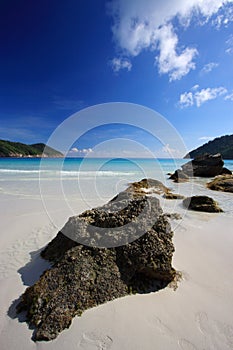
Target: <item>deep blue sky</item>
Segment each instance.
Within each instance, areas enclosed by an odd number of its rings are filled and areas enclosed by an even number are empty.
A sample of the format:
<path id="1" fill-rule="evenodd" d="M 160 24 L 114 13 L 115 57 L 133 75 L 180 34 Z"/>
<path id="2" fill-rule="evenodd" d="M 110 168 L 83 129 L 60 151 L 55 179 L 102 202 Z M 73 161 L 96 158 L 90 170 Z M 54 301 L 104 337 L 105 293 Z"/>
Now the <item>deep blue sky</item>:
<path id="1" fill-rule="evenodd" d="M 6 0 L 0 2 L 0 121 L 0 138 L 28 143 L 46 142 L 50 135 L 59 124 L 72 114 L 85 107 L 107 102 L 128 102 L 140 104 L 158 111 L 176 128 L 181 135 L 188 149 L 198 146 L 210 138 L 225 134 L 233 134 L 233 2 L 229 0 L 221 8 L 221 0 L 206 0 L 206 6 L 199 0 L 186 1 L 182 0 L 145 1 L 139 0 L 116 0 L 108 2 L 101 0 L 42 0 L 38 1 L 24 0 Z M 131 128 L 109 125 L 88 134 L 78 140 L 76 146 L 79 150 L 93 148 L 95 138 L 102 141 L 112 137 L 113 127 L 115 137 L 126 136 L 141 142 L 154 143 L 141 132 L 141 140 L 138 131 Z"/>

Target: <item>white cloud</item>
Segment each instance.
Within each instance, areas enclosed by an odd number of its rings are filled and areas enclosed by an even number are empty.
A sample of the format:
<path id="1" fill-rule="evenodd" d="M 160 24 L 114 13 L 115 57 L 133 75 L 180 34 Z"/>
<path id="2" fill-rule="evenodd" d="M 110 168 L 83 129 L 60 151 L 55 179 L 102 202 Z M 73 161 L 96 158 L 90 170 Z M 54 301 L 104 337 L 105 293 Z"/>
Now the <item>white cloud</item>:
<path id="1" fill-rule="evenodd" d="M 214 62 L 211 62 L 207 64 L 202 68 L 201 72 L 202 74 L 206 74 L 210 72 L 215 68 L 218 67 L 219 64 Z"/>
<path id="2" fill-rule="evenodd" d="M 198 90 L 199 86 L 197 83 L 196 85 L 195 85 L 190 89 L 193 91 L 194 91 Z"/>
<path id="3" fill-rule="evenodd" d="M 229 23 L 233 21 L 233 10 L 232 5 L 231 7 L 229 2 L 229 6 L 225 6 L 224 9 L 220 10 L 218 15 L 214 18 L 213 17 L 212 24 L 218 29 L 219 29 L 223 26 L 226 27 L 230 24 Z"/>
<path id="4" fill-rule="evenodd" d="M 191 92 L 186 92 L 180 95 L 180 99 L 179 103 L 182 108 L 188 107 L 193 105 L 194 103 L 193 93 Z"/>
<path id="5" fill-rule="evenodd" d="M 112 68 L 114 72 L 118 72 L 122 69 L 126 69 L 126 70 L 130 71 L 132 67 L 132 65 L 129 59 L 119 58 L 115 58 L 110 62 L 112 67 Z"/>
<path id="6" fill-rule="evenodd" d="M 83 156 L 87 154 L 89 154 L 93 152 L 92 148 L 87 148 L 79 149 L 75 147 L 74 146 L 71 150 L 70 148 L 70 152 L 69 150 L 67 154 L 69 156 Z"/>
<path id="7" fill-rule="evenodd" d="M 195 64 L 194 60 L 198 53 L 196 47 L 186 47 L 181 49 L 179 43 L 179 39 L 175 31 L 173 18 L 178 18 L 181 25 L 186 26 L 190 24 L 193 17 L 195 15 L 195 23 L 200 24 L 196 18 L 202 18 L 202 23 L 210 20 L 219 15 L 220 10 L 225 22 L 229 20 L 228 15 L 228 6 L 233 0 L 172 0 L 111 0 L 108 5 L 109 11 L 115 21 L 112 28 L 114 39 L 119 51 L 126 57 L 135 57 L 145 50 L 150 50 L 156 53 L 156 63 L 161 74 L 169 74 L 170 81 L 180 79 L 187 74 L 193 69 L 195 69 Z M 218 24 L 212 23 L 214 26 L 220 25 L 218 20 Z M 119 70 L 121 69 L 121 65 L 119 65 Z"/>
<path id="8" fill-rule="evenodd" d="M 227 93 L 227 89 L 223 87 L 219 87 L 217 88 L 208 88 L 193 92 L 185 92 L 182 94 L 180 96 L 179 104 L 181 108 L 184 108 L 192 106 L 195 104 L 198 108 L 199 107 L 204 103 L 210 100 L 212 100 Z"/>
<path id="9" fill-rule="evenodd" d="M 233 92 L 231 93 L 224 97 L 226 98 L 223 99 L 233 101 Z"/>
<path id="10" fill-rule="evenodd" d="M 163 73 L 167 73 L 170 77 L 170 81 L 182 79 L 181 78 L 188 73 L 190 70 L 195 68 L 195 64 L 192 59 L 197 55 L 197 50 L 193 48 L 187 48 L 183 50 L 179 55 L 176 51 L 178 40 L 177 36 L 174 32 L 171 24 L 164 26 L 158 30 L 157 37 L 159 41 L 158 48 L 159 46 L 159 54 L 156 58 L 156 62 L 158 62 L 159 72 L 163 74 Z"/>
<path id="11" fill-rule="evenodd" d="M 217 88 L 209 88 L 203 89 L 200 91 L 196 92 L 194 96 L 196 103 L 197 107 L 200 107 L 203 103 L 213 99 L 215 99 L 219 96 L 223 95 L 223 94 L 227 93 L 227 91 L 224 87 L 221 87 Z"/>

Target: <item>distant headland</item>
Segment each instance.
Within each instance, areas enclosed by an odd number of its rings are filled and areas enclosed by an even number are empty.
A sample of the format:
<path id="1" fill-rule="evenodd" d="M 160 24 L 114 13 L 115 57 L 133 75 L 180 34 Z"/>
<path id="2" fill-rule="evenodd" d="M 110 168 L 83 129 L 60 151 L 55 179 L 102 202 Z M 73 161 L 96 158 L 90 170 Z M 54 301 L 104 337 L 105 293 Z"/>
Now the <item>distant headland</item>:
<path id="1" fill-rule="evenodd" d="M 184 158 L 195 158 L 206 153 L 212 154 L 221 153 L 223 159 L 233 159 L 233 135 L 226 135 L 221 137 L 215 138 L 215 139 L 208 142 L 194 150 L 190 151 Z"/>
<path id="2" fill-rule="evenodd" d="M 0 140 L 0 157 L 7 157 L 28 158 L 39 158 L 43 157 L 50 158 L 57 158 L 64 157 L 64 155 L 60 152 L 52 148 L 47 146 L 43 143 L 32 144 L 30 145 L 24 144 L 19 142 L 15 142 L 3 140 Z"/>

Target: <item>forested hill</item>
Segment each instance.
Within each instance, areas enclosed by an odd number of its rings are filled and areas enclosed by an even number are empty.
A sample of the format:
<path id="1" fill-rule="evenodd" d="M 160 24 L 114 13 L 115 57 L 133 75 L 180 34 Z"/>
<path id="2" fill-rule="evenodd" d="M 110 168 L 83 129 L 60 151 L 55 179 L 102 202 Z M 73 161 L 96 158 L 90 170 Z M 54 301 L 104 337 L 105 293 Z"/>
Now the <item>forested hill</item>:
<path id="1" fill-rule="evenodd" d="M 205 153 L 215 154 L 220 152 L 224 160 L 225 159 L 233 159 L 233 135 L 224 135 L 226 136 L 219 137 L 201 146 L 196 149 L 189 152 L 184 158 L 194 158 Z"/>
<path id="2" fill-rule="evenodd" d="M 62 153 L 50 147 L 49 147 L 42 143 L 27 145 L 22 143 L 9 141 L 1 140 L 0 141 L 0 157 L 42 157 L 40 156 L 47 157 L 63 157 Z M 45 148 L 45 153 L 44 151 Z"/>

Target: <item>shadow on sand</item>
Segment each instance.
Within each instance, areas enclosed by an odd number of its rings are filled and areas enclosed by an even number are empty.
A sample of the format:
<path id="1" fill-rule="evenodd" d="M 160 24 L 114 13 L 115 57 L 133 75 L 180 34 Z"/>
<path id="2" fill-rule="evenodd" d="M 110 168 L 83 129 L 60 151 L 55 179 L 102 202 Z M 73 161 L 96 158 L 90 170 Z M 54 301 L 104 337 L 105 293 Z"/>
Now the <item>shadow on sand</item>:
<path id="1" fill-rule="evenodd" d="M 23 283 L 26 287 L 32 286 L 40 277 L 43 273 L 43 272 L 51 267 L 51 264 L 47 261 L 42 258 L 41 258 L 40 254 L 44 247 L 36 251 L 31 252 L 30 255 L 30 260 L 26 265 L 22 267 L 17 271 L 20 275 Z M 17 313 L 17 306 L 21 299 L 21 295 L 19 298 L 14 300 L 11 304 L 8 310 L 7 315 L 12 319 L 18 319 L 19 322 L 22 323 L 27 321 L 26 312 L 23 312 Z M 33 330 L 35 328 L 29 326 L 29 329 Z M 32 341 L 33 339 L 33 334 L 32 336 Z"/>

